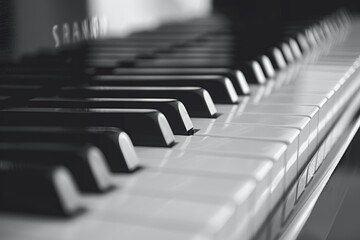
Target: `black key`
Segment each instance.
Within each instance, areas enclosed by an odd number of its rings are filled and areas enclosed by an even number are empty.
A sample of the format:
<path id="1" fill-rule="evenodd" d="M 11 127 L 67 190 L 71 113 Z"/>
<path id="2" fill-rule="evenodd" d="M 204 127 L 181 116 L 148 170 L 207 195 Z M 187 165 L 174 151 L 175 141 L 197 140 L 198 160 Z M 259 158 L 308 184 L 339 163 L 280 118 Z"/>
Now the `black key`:
<path id="1" fill-rule="evenodd" d="M 89 143 L 99 148 L 103 153 L 109 167 L 112 172 L 131 172 L 135 170 L 139 167 L 137 157 L 135 153 L 133 145 L 130 139 L 126 133 L 119 129 L 106 127 L 88 128 L 75 128 L 53 127 L 14 127 L 8 126 L 6 127 L 0 127 L 0 142 L 10 142 L 14 143 L 19 142 L 34 142 L 63 143 L 74 144 L 76 145 Z"/>
<path id="2" fill-rule="evenodd" d="M 185 68 L 221 68 L 240 69 L 244 74 L 248 83 L 261 84 L 265 84 L 266 80 L 263 72 L 259 63 L 255 61 L 251 61 L 239 63 L 232 63 L 232 61 L 227 59 L 208 59 L 204 58 L 188 59 L 171 59 L 161 58 L 163 59 L 145 60 L 137 60 L 132 62 L 126 63 L 119 62 L 120 66 L 128 67 L 141 68 Z"/>
<path id="3" fill-rule="evenodd" d="M 156 110 L 110 109 L 83 109 L 61 108 L 13 108 L 0 111 L 0 125 L 7 126 L 61 126 L 84 127 L 117 127 L 129 134 L 135 145 L 148 146 L 155 146 L 168 147 L 174 145 L 174 136 L 165 116 Z"/>
<path id="4" fill-rule="evenodd" d="M 302 53 L 299 45 L 295 38 L 291 37 L 290 37 L 288 41 L 289 45 L 294 56 L 296 60 L 300 60 L 303 56 L 303 54 Z"/>
<path id="5" fill-rule="evenodd" d="M 272 64 L 276 71 L 280 71 L 286 68 L 287 66 L 285 59 L 283 55 L 283 54 L 279 48 L 273 47 L 275 48 L 273 48 L 269 50 L 267 55 L 269 58 Z"/>
<path id="6" fill-rule="evenodd" d="M 93 86 L 167 86 L 171 87 L 178 86 L 192 86 L 201 87 L 205 89 L 209 92 L 215 103 L 232 104 L 237 103 L 238 99 L 238 96 L 231 81 L 225 77 L 219 76 L 169 76 L 163 75 L 161 76 L 152 75 L 148 76 L 95 76 L 89 84 Z"/>
<path id="7" fill-rule="evenodd" d="M 257 56 L 257 60 L 261 66 L 262 69 L 265 75 L 266 79 L 273 79 L 275 77 L 276 73 L 272 63 L 271 64 L 271 60 L 266 55 L 262 55 L 258 57 Z"/>
<path id="8" fill-rule="evenodd" d="M 51 70 L 43 68 L 38 70 L 34 69 L 30 69 L 26 70 L 20 69 L 19 71 L 24 72 L 21 74 L 6 74 L 0 75 L 0 86 L 4 86 L 10 88 L 10 86 L 16 87 L 31 88 L 38 88 L 42 87 L 53 88 L 73 84 L 79 84 L 84 83 L 82 78 L 78 77 L 74 77 L 70 72 L 63 71 L 63 69 L 59 68 L 58 69 L 54 68 L 55 73 L 54 71 L 51 75 Z"/>
<path id="9" fill-rule="evenodd" d="M 97 147 L 89 144 L 62 144 L 41 142 L 35 143 L 27 143 L 21 142 L 13 143 L 0 143 L 0 153 L 1 159 L 20 164 L 40 166 L 64 166 L 71 172 L 80 190 L 84 192 L 103 192 L 109 190 L 112 186 L 110 182 L 110 177 L 104 155 Z"/>
<path id="10" fill-rule="evenodd" d="M 69 171 L 65 168 L 61 166 L 44 166 L 30 165 L 22 162 L 10 161 L 0 158 L 0 211 L 15 212 L 37 214 L 41 214 L 61 216 L 70 216 L 75 214 L 82 210 L 82 206 L 79 200 L 79 196 L 77 188 Z"/>
<path id="11" fill-rule="evenodd" d="M 178 99 L 184 104 L 191 117 L 197 117 L 212 118 L 216 117 L 217 111 L 210 95 L 206 90 L 198 87 L 106 87 L 99 86 L 95 87 L 69 88 L 63 88 L 60 94 L 60 97 L 82 98 L 155 98 Z M 127 131 L 123 128 L 127 132 Z"/>
<path id="12" fill-rule="evenodd" d="M 71 99 L 63 98 L 37 98 L 27 102 L 27 107 L 64 108 L 99 108 L 122 109 L 155 109 L 163 113 L 169 122 L 174 134 L 187 135 L 193 134 L 193 125 L 185 107 L 182 103 L 174 99 L 132 99 L 130 98 L 126 99 L 116 98 L 112 99 L 106 98 Z"/>
<path id="13" fill-rule="evenodd" d="M 168 76 L 178 76 L 176 77 L 185 76 L 206 76 L 213 75 L 225 77 L 229 79 L 233 84 L 238 95 L 246 95 L 250 93 L 249 87 L 244 75 L 241 71 L 237 70 L 233 70 L 225 68 L 172 68 L 117 68 L 113 69 L 94 69 L 95 74 L 105 75 L 134 76 L 143 76 L 154 75 L 159 76 L 163 75 Z"/>
<path id="14" fill-rule="evenodd" d="M 0 95 L 0 109 L 6 107 L 11 102 L 12 98 L 13 97 L 9 96 Z"/>
<path id="15" fill-rule="evenodd" d="M 281 43 L 279 48 L 280 48 L 282 52 L 286 62 L 287 62 L 288 65 L 292 64 L 295 60 L 295 57 L 294 57 L 291 49 L 288 43 L 286 42 L 282 42 L 284 43 Z"/>
<path id="16" fill-rule="evenodd" d="M 49 96 L 55 93 L 51 91 L 51 90 L 43 86 L 39 85 L 0 85 L 0 94 L 2 95 L 6 95 L 21 98 L 27 98 L 35 96 Z"/>

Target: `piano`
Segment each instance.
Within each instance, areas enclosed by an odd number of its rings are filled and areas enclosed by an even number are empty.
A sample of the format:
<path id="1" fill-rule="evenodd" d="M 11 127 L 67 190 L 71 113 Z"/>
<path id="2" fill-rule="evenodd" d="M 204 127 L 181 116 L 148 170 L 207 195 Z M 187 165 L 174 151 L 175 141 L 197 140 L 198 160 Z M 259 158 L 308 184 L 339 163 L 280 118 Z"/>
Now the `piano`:
<path id="1" fill-rule="evenodd" d="M 0 1 L 0 238 L 6 240 L 75 240 L 122 239 L 131 240 L 154 239 L 209 240 L 278 240 L 297 239 L 322 193 L 356 134 L 360 124 L 359 115 L 360 20 L 352 11 L 357 5 L 348 0 L 347 8 L 339 8 L 339 4 L 330 2 L 320 12 L 314 7 L 326 1 L 313 1 L 314 5 L 284 3 L 279 1 L 141 0 L 74 1 L 46 0 Z"/>

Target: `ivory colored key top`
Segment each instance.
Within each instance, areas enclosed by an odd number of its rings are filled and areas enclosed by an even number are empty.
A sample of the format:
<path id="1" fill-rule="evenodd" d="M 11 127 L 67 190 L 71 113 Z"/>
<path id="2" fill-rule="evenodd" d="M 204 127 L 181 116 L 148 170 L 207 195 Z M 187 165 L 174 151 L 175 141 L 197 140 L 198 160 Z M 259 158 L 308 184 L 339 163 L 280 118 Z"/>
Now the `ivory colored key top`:
<path id="1" fill-rule="evenodd" d="M 148 148 L 138 147 L 136 148 L 141 164 L 146 167 L 164 172 L 183 174 L 187 174 L 199 176 L 229 179 L 242 181 L 246 179 L 256 180 L 255 196 L 253 214 L 255 229 L 260 226 L 271 210 L 270 203 L 272 198 L 278 198 L 281 196 L 275 195 L 276 191 L 270 196 L 272 181 L 275 181 L 274 176 L 278 174 L 277 169 L 273 168 L 273 164 L 271 160 L 262 158 L 248 157 L 242 157 L 235 155 L 226 155 L 219 153 L 213 153 L 190 151 L 174 151 L 158 148 Z"/>
<path id="2" fill-rule="evenodd" d="M 127 193 L 139 194 L 149 196 L 173 196 L 177 198 L 198 201 L 211 202 L 215 199 L 222 201 L 228 201 L 234 204 L 236 211 L 236 238 L 249 239 L 252 237 L 252 232 L 248 230 L 253 227 L 254 222 L 252 222 L 253 206 L 255 199 L 255 191 L 256 181 L 250 178 L 236 179 L 214 177 L 183 173 L 168 173 L 165 171 L 148 171 L 142 172 L 135 175 L 123 176 L 119 176 L 116 180 L 117 186 L 124 186 Z"/>
<path id="3" fill-rule="evenodd" d="M 295 180 L 298 174 L 298 159 L 299 139 L 299 135 L 300 131 L 296 129 L 285 128 L 272 126 L 256 126 L 249 124 L 215 123 L 210 125 L 205 128 L 205 126 L 196 126 L 194 127 L 201 129 L 195 134 L 201 136 L 214 136 L 247 139 L 261 140 L 275 142 L 281 142 L 287 145 L 285 156 L 286 171 L 285 174 L 285 189 L 287 189 Z"/>

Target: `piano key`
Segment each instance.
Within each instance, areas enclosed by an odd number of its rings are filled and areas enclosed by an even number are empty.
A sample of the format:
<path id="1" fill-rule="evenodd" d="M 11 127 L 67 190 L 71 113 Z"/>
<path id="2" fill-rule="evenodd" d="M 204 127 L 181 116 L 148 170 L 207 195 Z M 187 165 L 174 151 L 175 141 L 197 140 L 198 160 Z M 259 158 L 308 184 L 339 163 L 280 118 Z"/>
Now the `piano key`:
<path id="1" fill-rule="evenodd" d="M 176 68 L 116 68 L 111 70 L 103 73 L 108 74 L 113 74 L 116 76 L 121 76 L 123 75 L 128 76 L 132 75 L 137 76 L 158 75 L 157 76 L 163 75 L 168 76 L 196 76 L 211 75 L 222 76 L 228 78 L 233 84 L 238 95 L 245 95 L 249 94 L 249 89 L 248 84 L 242 72 L 238 70 L 234 70 L 223 68 L 180 68 L 182 69 Z M 97 71 L 101 74 L 102 69 L 94 70 Z"/>
<path id="2" fill-rule="evenodd" d="M 255 229 L 259 227 L 264 221 L 268 215 L 271 209 L 270 204 L 272 198 L 280 197 L 274 194 L 270 196 L 271 190 L 271 185 L 274 180 L 274 176 L 278 174 L 276 169 L 272 168 L 273 164 L 271 160 L 263 158 L 250 157 L 231 155 L 225 155 L 213 152 L 179 151 L 165 151 L 162 149 L 152 149 L 141 147 L 136 147 L 140 160 L 144 166 L 165 172 L 180 174 L 186 174 L 224 179 L 230 179 L 238 181 L 242 181 L 245 179 L 256 180 L 255 198 L 254 202 L 253 215 Z"/>
<path id="3" fill-rule="evenodd" d="M 62 98 L 36 98 L 29 101 L 25 104 L 29 107 L 62 108 L 99 108 L 122 109 L 155 109 L 163 113 L 167 119 L 171 127 L 174 134 L 189 135 L 193 134 L 193 125 L 185 107 L 182 103 L 174 99 L 134 99 L 114 98 L 116 99 L 106 98 L 68 99 Z"/>
<path id="4" fill-rule="evenodd" d="M 301 51 L 300 47 L 298 43 L 295 39 L 296 38 L 290 38 L 289 41 L 289 45 L 296 60 L 300 60 L 301 59 L 303 55 Z"/>
<path id="5" fill-rule="evenodd" d="M 237 223 L 236 230 L 236 235 L 246 239 L 250 239 L 252 233 L 248 229 L 252 227 L 252 217 L 253 205 L 255 198 L 254 194 L 255 184 L 255 180 L 248 178 L 231 179 L 229 178 L 221 178 L 206 176 L 200 176 L 189 173 L 171 173 L 159 171 L 148 171 L 132 176 L 125 176 L 119 177 L 116 181 L 118 185 L 125 186 L 126 193 L 131 194 L 138 194 L 150 196 L 173 196 L 179 198 L 184 198 L 189 200 L 209 202 L 215 199 L 223 201 L 228 201 L 234 204 L 236 212 L 236 219 Z"/>
<path id="6" fill-rule="evenodd" d="M 0 94 L 18 98 L 25 99 L 35 96 L 50 96 L 54 94 L 54 89 L 43 87 L 45 86 L 37 85 L 27 85 L 29 86 L 23 85 L 0 85 Z"/>
<path id="7" fill-rule="evenodd" d="M 274 47 L 268 51 L 268 55 L 267 55 L 269 58 L 276 71 L 279 71 L 285 69 L 287 65 L 283 55 L 279 48 Z"/>
<path id="8" fill-rule="evenodd" d="M 113 109 L 82 109 L 60 108 L 14 108 L 1 111 L 0 126 L 52 126 L 85 127 L 119 127 L 128 133 L 135 145 L 154 146 L 159 146 L 168 147 L 174 144 L 174 137 L 171 129 L 164 115 L 155 110 Z"/>
<path id="9" fill-rule="evenodd" d="M 276 73 L 272 63 L 271 62 L 268 56 L 264 55 L 260 55 L 262 56 L 258 57 L 258 61 L 260 64 L 267 79 L 271 79 L 275 77 Z"/>
<path id="10" fill-rule="evenodd" d="M 326 133 L 328 128 L 324 128 L 327 126 L 329 127 L 327 124 L 327 117 L 329 113 L 329 107 L 330 107 L 327 102 L 327 98 L 322 96 L 310 95 L 279 95 L 275 96 L 270 96 L 263 100 L 263 103 L 268 104 L 278 104 L 306 106 L 314 106 L 318 107 L 319 111 L 318 140 L 320 141 L 325 138 Z"/>
<path id="11" fill-rule="evenodd" d="M 199 126 L 197 125 L 206 126 L 201 129 L 206 129 L 213 124 L 227 124 L 231 123 L 236 129 L 239 124 L 250 124 L 253 126 L 273 126 L 291 128 L 297 129 L 300 131 L 299 138 L 299 143 L 298 166 L 304 166 L 309 158 L 308 146 L 309 142 L 309 127 L 310 118 L 303 116 L 286 116 L 266 114 L 261 114 L 241 113 L 232 118 L 226 119 L 220 117 L 210 122 L 197 118 L 193 119 L 195 126 Z M 205 125 L 208 124 L 209 126 Z"/>
<path id="12" fill-rule="evenodd" d="M 99 86 L 95 87 L 67 88 L 63 88 L 59 97 L 86 98 L 155 98 L 178 99 L 184 104 L 191 117 L 202 117 L 211 118 L 216 117 L 217 111 L 210 95 L 206 90 L 196 87 L 103 87 Z"/>
<path id="13" fill-rule="evenodd" d="M 43 142 L 53 143 L 84 144 L 89 143 L 99 148 L 103 153 L 109 167 L 112 172 L 131 172 L 135 170 L 139 167 L 138 160 L 131 140 L 127 134 L 119 129 L 106 127 L 90 128 L 82 128 L 48 127 L 15 127 L 8 126 L 4 127 L 0 127 L 0 142 L 4 142 L 16 144 L 18 142 L 26 142 L 30 143 Z"/>
<path id="14" fill-rule="evenodd" d="M 288 64 L 290 65 L 291 64 L 295 61 L 295 59 L 291 50 L 290 46 L 285 42 L 283 42 L 280 46 L 281 51 L 282 49 L 283 56 L 284 56 L 287 63 Z"/>
<path id="15" fill-rule="evenodd" d="M 68 144 L 39 142 L 35 143 L 18 142 L 14 143 L 10 142 L 11 143 L 2 142 L 0 145 L 0 151 L 1 159 L 4 159 L 14 164 L 24 165 L 29 167 L 42 165 L 49 166 L 55 166 L 60 165 L 69 169 L 81 191 L 88 192 L 102 192 L 107 191 L 111 186 L 110 177 L 104 155 L 97 147 L 87 144 Z"/>
<path id="16" fill-rule="evenodd" d="M 221 137 L 200 136 L 196 136 L 187 137 L 177 136 L 177 142 L 179 143 L 172 148 L 169 153 L 173 150 L 181 150 L 202 152 L 219 153 L 225 155 L 249 157 L 252 157 L 264 159 L 269 159 L 273 161 L 274 166 L 273 168 L 275 172 L 271 186 L 271 192 L 274 197 L 271 201 L 271 205 L 273 208 L 280 197 L 281 197 L 284 191 L 285 183 L 285 157 L 286 145 L 279 142 L 270 142 L 258 140 L 242 139 L 237 139 Z M 167 152 L 166 149 L 160 150 L 159 151 Z"/>
<path id="17" fill-rule="evenodd" d="M 7 160 L 1 154 L 0 165 L 0 194 L 0 211 L 15 212 L 25 212 L 35 214 L 42 214 L 62 216 L 71 216 L 77 213 L 83 208 L 77 188 L 69 171 L 63 167 L 54 165 L 50 167 L 37 165 L 31 166 L 25 164 L 21 164 Z"/>
<path id="18" fill-rule="evenodd" d="M 13 216 L 1 216 L 0 219 L 1 224 L 0 229 L 5 239 L 16 240 L 18 236 L 31 240 L 45 240 L 50 238 L 56 240 L 70 240 L 83 239 L 94 240 L 99 239 L 110 240 L 115 238 L 113 237 L 122 236 L 129 240 L 139 240 L 147 238 L 152 239 L 163 239 L 186 240 L 209 240 L 211 239 L 200 233 L 191 233 L 182 231 L 156 227 L 149 224 L 146 226 L 138 224 L 121 222 L 107 221 L 97 219 L 70 221 L 65 221 L 38 219 L 33 219 L 29 222 L 29 218 L 17 218 Z M 34 231 L 34 229 L 41 228 L 41 231 Z"/>
<path id="19" fill-rule="evenodd" d="M 165 76 L 167 75 L 159 76 L 154 75 L 152 76 L 114 76 L 110 75 L 108 76 L 98 76 L 93 78 L 89 84 L 93 86 L 117 86 L 115 87 L 124 86 L 159 86 L 176 87 L 180 86 L 183 87 L 190 86 L 201 87 L 207 90 L 210 94 L 213 99 L 215 103 L 225 103 L 232 104 L 238 102 L 238 96 L 231 81 L 225 77 L 219 76 Z"/>
<path id="20" fill-rule="evenodd" d="M 173 59 L 156 59 L 154 60 L 143 60 L 135 61 L 132 66 L 136 68 L 168 68 L 166 67 L 173 68 L 206 68 L 204 69 L 211 68 L 223 68 L 238 69 L 244 73 L 246 79 L 249 83 L 260 84 L 265 84 L 266 79 L 259 63 L 255 61 L 246 62 L 233 66 L 226 61 L 220 61 L 209 59 L 189 59 L 185 60 Z M 120 65 L 120 67 L 125 65 Z"/>
<path id="21" fill-rule="evenodd" d="M 296 129 L 292 129 L 272 126 L 254 126 L 250 124 L 240 124 L 214 123 L 206 128 L 200 125 L 195 127 L 200 129 L 195 135 L 203 136 L 226 137 L 232 138 L 247 139 L 260 140 L 274 142 L 280 142 L 286 144 L 287 148 L 285 154 L 285 166 L 286 164 L 285 173 L 285 189 L 287 189 L 295 180 L 298 174 L 298 161 L 299 137 L 300 131 Z"/>
<path id="22" fill-rule="evenodd" d="M 211 202 L 195 201 L 184 199 L 177 199 L 174 197 L 159 196 L 153 197 L 138 195 L 117 194 L 109 198 L 105 198 L 93 205 L 94 209 L 91 213 L 87 214 L 87 219 L 74 220 L 73 223 L 77 228 L 71 228 L 66 222 L 52 221 L 47 222 L 39 220 L 29 223 L 25 223 L 25 227 L 21 228 L 22 233 L 35 237 L 40 234 L 32 229 L 37 226 L 41 226 L 41 228 L 53 230 L 42 234 L 48 237 L 49 234 L 76 239 L 80 236 L 87 236 L 86 231 L 81 231 L 77 232 L 76 229 L 81 230 L 92 228 L 97 229 L 96 225 L 94 226 L 88 224 L 89 221 L 101 225 L 112 224 L 127 225 L 140 226 L 140 229 L 144 228 L 157 229 L 160 236 L 165 232 L 183 233 L 184 235 L 205 237 L 210 240 L 225 239 L 233 239 L 235 234 L 236 219 L 234 206 L 228 202 L 212 200 Z M 138 239 L 137 237 L 144 236 L 140 233 L 136 234 L 129 232 L 130 239 Z M 24 225 L 20 222 L 20 226 Z M 149 233 L 155 233 L 151 231 Z"/>
<path id="23" fill-rule="evenodd" d="M 316 83 L 315 85 L 314 83 L 312 88 L 309 87 L 308 89 L 302 87 L 298 88 L 297 87 L 293 88 L 291 87 L 282 89 L 274 94 L 274 98 L 276 96 L 286 96 L 290 95 L 299 96 L 305 96 L 303 97 L 309 96 L 309 98 L 313 98 L 324 97 L 327 99 L 327 105 L 329 106 L 329 110 L 325 121 L 329 123 L 328 127 L 332 125 L 332 120 L 336 119 L 336 115 L 342 104 L 341 101 L 344 101 L 339 97 L 343 94 L 341 92 L 343 91 L 339 85 L 329 87 L 329 83 L 327 89 L 324 89 L 324 87 L 316 87 Z"/>
<path id="24" fill-rule="evenodd" d="M 271 115 L 290 116 L 303 116 L 307 117 L 311 119 L 309 125 L 310 129 L 309 144 L 309 153 L 311 157 L 317 148 L 318 144 L 318 138 L 317 138 L 319 118 L 318 108 L 311 106 L 303 106 L 283 105 L 279 104 L 277 105 L 265 104 L 253 105 L 249 104 L 243 109 L 233 109 L 226 114 L 222 114 L 219 118 L 228 119 L 240 114 L 244 113 L 263 114 Z M 225 106 L 218 106 L 219 112 L 223 112 L 222 109 Z M 300 166 L 300 170 L 303 166 Z"/>

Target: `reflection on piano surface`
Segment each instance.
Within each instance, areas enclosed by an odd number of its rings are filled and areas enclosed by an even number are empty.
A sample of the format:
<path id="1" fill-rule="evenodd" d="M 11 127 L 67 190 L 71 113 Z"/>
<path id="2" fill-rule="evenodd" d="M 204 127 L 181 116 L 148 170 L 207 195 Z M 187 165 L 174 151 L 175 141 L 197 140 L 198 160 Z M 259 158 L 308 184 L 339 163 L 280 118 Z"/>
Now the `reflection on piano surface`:
<path id="1" fill-rule="evenodd" d="M 19 0 L 3 5 L 0 28 L 5 34 L 1 40 L 0 87 L 0 239 L 53 239 L 58 240 L 93 239 L 207 239 L 295 239 L 306 219 L 305 210 L 311 211 L 311 204 L 316 200 L 324 182 L 341 158 L 342 151 L 359 125 L 352 120 L 359 108 L 360 21 L 345 10 L 335 10 L 311 18 L 284 22 L 270 11 L 261 9 L 252 13 L 253 5 L 243 5 L 239 15 L 234 14 L 236 3 L 215 1 L 216 14 L 211 12 L 212 4 L 208 0 L 80 1 L 37 0 L 32 1 Z"/>

